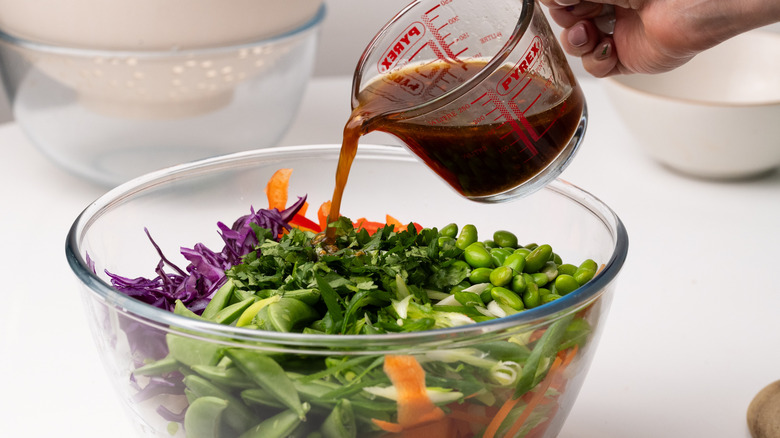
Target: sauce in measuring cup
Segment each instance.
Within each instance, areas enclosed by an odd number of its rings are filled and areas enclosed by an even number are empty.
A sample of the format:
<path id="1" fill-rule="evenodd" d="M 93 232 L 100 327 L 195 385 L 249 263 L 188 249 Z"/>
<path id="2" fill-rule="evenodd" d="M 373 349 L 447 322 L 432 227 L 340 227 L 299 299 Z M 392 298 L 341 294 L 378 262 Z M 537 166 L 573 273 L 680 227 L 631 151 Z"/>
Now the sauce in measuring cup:
<path id="1" fill-rule="evenodd" d="M 429 167 L 463 196 L 476 201 L 499 202 L 530 193 L 558 175 L 573 154 L 582 137 L 586 123 L 584 97 L 541 12 L 535 10 L 533 0 L 524 0 L 515 15 L 504 13 L 505 27 L 498 30 L 491 28 L 480 32 L 493 31 L 490 36 L 477 39 L 469 37 L 472 28 L 457 31 L 458 38 L 442 36 L 442 29 L 449 25 L 452 31 L 463 21 L 464 5 L 460 0 L 436 1 L 421 0 L 414 3 L 390 22 L 375 38 L 361 59 L 356 74 L 352 113 L 345 129 L 329 217 L 338 218 L 344 188 L 360 137 L 372 131 L 383 131 L 396 136 Z M 516 0 L 489 0 L 495 5 L 517 7 L 521 3 Z M 425 11 L 420 17 L 414 13 L 415 8 Z M 479 41 L 479 50 L 474 48 L 475 41 Z M 499 17 L 488 25 L 500 22 Z"/>

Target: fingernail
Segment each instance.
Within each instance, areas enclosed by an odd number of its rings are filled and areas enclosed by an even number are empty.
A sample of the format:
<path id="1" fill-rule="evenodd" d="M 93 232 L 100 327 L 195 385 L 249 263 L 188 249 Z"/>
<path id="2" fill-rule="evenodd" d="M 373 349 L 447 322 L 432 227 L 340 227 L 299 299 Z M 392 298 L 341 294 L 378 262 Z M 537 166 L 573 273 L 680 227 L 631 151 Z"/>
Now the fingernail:
<path id="1" fill-rule="evenodd" d="M 580 0 L 556 0 L 556 3 L 561 6 L 572 6 L 580 3 Z"/>
<path id="2" fill-rule="evenodd" d="M 579 23 L 574 26 L 569 30 L 568 35 L 568 40 L 570 44 L 576 47 L 580 47 L 584 45 L 588 42 L 588 37 L 586 29 L 583 23 Z"/>
<path id="3" fill-rule="evenodd" d="M 611 57 L 612 45 L 609 41 L 603 43 L 596 47 L 594 51 L 594 56 L 596 60 L 605 60 Z"/>

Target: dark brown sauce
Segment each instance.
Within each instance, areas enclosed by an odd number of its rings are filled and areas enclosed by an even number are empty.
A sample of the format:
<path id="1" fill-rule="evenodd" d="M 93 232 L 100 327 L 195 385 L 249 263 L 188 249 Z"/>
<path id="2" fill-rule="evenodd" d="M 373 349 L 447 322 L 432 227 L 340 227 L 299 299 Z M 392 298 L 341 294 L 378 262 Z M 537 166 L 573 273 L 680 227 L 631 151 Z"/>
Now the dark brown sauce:
<path id="1" fill-rule="evenodd" d="M 377 80 L 365 88 L 358 97 L 360 103 L 353 111 L 346 125 L 336 175 L 336 183 L 331 203 L 330 218 L 339 217 L 343 193 L 360 137 L 372 131 L 383 131 L 394 135 L 402 141 L 432 169 L 461 194 L 470 197 L 490 196 L 510 190 L 531 179 L 547 167 L 569 143 L 580 122 L 584 106 L 584 98 L 576 83 L 569 95 L 563 95 L 541 79 L 528 76 L 522 95 L 508 105 L 494 93 L 499 82 L 509 70 L 496 72 L 474 90 L 443 110 L 411 118 L 399 118 L 392 112 L 408 103 L 420 101 L 420 95 L 431 97 L 473 75 L 483 64 L 472 63 L 479 68 L 461 68 L 459 73 L 467 72 L 458 80 L 441 62 L 401 70 Z M 414 90 L 405 89 L 397 78 L 410 78 L 408 83 L 416 84 Z M 545 111 L 532 112 L 537 102 Z M 468 109 L 475 105 L 481 106 L 476 112 Z M 328 239 L 333 237 L 329 228 Z"/>

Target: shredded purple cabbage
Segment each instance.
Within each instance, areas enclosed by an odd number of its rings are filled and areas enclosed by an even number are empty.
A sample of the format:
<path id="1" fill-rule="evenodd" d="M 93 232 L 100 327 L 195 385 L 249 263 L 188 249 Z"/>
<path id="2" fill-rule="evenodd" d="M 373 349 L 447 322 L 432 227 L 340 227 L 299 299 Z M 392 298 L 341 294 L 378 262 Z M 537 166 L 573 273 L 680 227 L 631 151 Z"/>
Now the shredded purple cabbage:
<path id="1" fill-rule="evenodd" d="M 167 259 L 146 228 L 147 236 L 159 254 L 160 260 L 155 268 L 156 278 L 128 278 L 106 271 L 114 287 L 127 295 L 159 308 L 172 311 L 177 300 L 181 300 L 190 310 L 198 314 L 203 311 L 213 295 L 226 280 L 225 272 L 233 266 L 240 263 L 244 256 L 255 250 L 258 240 L 251 224 L 270 230 L 273 236 L 279 236 L 283 231 L 291 229 L 289 222 L 303 206 L 307 196 L 302 196 L 295 203 L 283 211 L 276 209 L 258 209 L 250 208 L 250 213 L 239 218 L 229 227 L 221 222 L 216 223 L 225 246 L 218 253 L 199 243 L 192 248 L 180 248 L 181 253 L 189 263 L 183 270 Z M 166 267 L 173 271 L 166 273 Z"/>

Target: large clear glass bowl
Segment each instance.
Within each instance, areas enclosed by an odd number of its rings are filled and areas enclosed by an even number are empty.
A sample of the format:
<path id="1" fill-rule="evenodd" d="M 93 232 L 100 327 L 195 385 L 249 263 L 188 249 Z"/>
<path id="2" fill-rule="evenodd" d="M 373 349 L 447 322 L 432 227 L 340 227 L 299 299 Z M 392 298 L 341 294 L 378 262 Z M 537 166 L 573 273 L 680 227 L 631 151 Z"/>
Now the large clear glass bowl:
<path id="1" fill-rule="evenodd" d="M 617 278 L 627 254 L 627 234 L 618 216 L 596 197 L 560 180 L 524 199 L 500 204 L 478 204 L 460 197 L 406 151 L 396 147 L 361 145 L 346 187 L 342 215 L 383 221 L 387 213 L 403 222 L 414 221 L 428 227 L 442 227 L 451 222 L 476 224 L 482 237 L 500 229 L 513 230 L 523 242 L 549 243 L 564 261 L 596 260 L 602 269 L 588 284 L 550 303 L 503 318 L 455 328 L 381 335 L 308 335 L 254 330 L 200 321 L 164 311 L 123 295 L 110 286 L 106 271 L 129 277 L 151 276 L 160 257 L 143 232 L 147 229 L 168 259 L 182 267 L 186 265 L 178 250 L 201 242 L 212 248 L 221 248 L 216 222 L 230 223 L 251 209 L 267 206 L 264 187 L 274 171 L 291 167 L 290 196 L 307 194 L 310 206 L 331 199 L 339 147 L 332 145 L 264 149 L 202 161 L 152 173 L 115 188 L 87 207 L 74 223 L 67 239 L 67 259 L 83 288 L 84 303 L 98 349 L 123 404 L 143 436 L 233 437 L 283 410 L 276 399 L 258 386 L 250 375 L 226 377 L 228 365 L 221 353 L 230 348 L 281 362 L 298 389 L 298 398 L 312 408 L 291 436 L 354 436 L 339 428 L 311 435 L 339 405 L 338 425 L 356 419 L 357 436 L 418 436 L 418 428 L 397 433 L 384 432 L 372 418 L 396 423 L 396 402 L 362 388 L 368 375 L 376 377 L 373 386 L 382 386 L 382 358 L 387 354 L 411 356 L 423 367 L 428 387 L 447 387 L 464 395 L 460 399 L 434 398 L 447 417 L 435 423 L 429 436 L 535 436 L 554 437 L 560 430 L 583 382 L 605 322 Z M 187 435 L 179 415 L 207 394 L 215 394 L 192 382 L 204 382 L 229 406 L 219 417 L 213 410 L 221 404 L 212 398 L 197 404 L 197 417 Z M 514 389 L 524 370 L 534 378 L 533 389 L 514 400 Z M 345 358 L 352 364 L 328 376 L 311 375 L 327 361 L 333 365 Z M 468 392 L 474 378 L 492 382 L 477 393 Z M 149 362 L 160 366 L 156 373 L 136 371 Z M 178 362 L 165 362 L 170 349 L 176 349 Z M 494 435 L 496 424 L 495 418 L 505 419 Z M 347 403 L 353 416 L 344 413 Z"/>
<path id="2" fill-rule="evenodd" d="M 75 174 L 97 183 L 111 187 L 148 172 L 184 162 L 276 145 L 286 132 L 296 115 L 313 68 L 321 23 L 325 15 L 325 5 L 315 15 L 295 28 L 283 33 L 245 43 L 181 49 L 127 50 L 90 49 L 55 45 L 25 39 L 0 31 L 0 71 L 15 120 L 36 147 L 54 162 Z"/>

